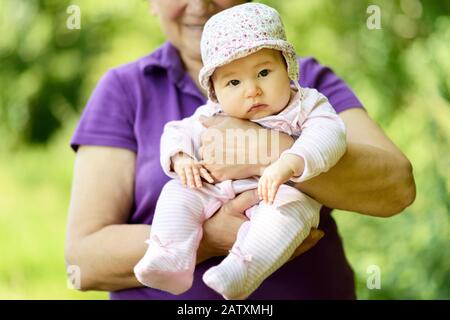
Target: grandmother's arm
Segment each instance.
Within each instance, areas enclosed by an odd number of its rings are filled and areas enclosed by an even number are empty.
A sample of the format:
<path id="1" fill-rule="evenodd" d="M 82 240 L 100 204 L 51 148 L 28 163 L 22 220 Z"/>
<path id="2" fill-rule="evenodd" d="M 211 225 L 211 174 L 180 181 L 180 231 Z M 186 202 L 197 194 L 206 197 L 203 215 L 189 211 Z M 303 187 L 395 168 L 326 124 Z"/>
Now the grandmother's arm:
<path id="1" fill-rule="evenodd" d="M 109 147 L 80 146 L 76 155 L 65 248 L 65 259 L 67 265 L 75 265 L 79 267 L 81 272 L 80 290 L 114 290 L 140 286 L 132 271 L 134 266 L 146 250 L 144 241 L 148 238 L 150 231 L 150 225 L 135 225 L 127 224 L 133 201 L 135 162 L 135 153 L 129 150 Z"/>
<path id="2" fill-rule="evenodd" d="M 76 156 L 65 247 L 65 260 L 67 266 L 77 266 L 81 272 L 78 290 L 98 290 L 113 291 L 142 286 L 134 276 L 133 268 L 144 254 L 148 246 L 144 242 L 150 236 L 151 226 L 142 224 L 129 224 L 129 216 L 134 200 L 134 181 L 136 156 L 134 152 L 120 148 L 93 146 L 80 146 Z M 247 191 L 227 203 L 211 218 L 203 224 L 203 235 L 197 254 L 197 264 L 212 257 L 226 255 L 234 243 L 238 229 L 245 220 L 243 212 L 257 202 L 256 192 Z M 306 251 L 315 245 L 324 234 L 321 230 L 313 230 L 310 235 L 296 250 L 292 256 L 296 256 Z"/>
<path id="3" fill-rule="evenodd" d="M 307 181 L 295 185 L 298 189 L 308 194 L 328 207 L 357 212 L 363 214 L 382 217 L 388 217 L 401 212 L 415 200 L 415 185 L 411 163 L 406 157 L 384 133 L 380 127 L 368 116 L 367 112 L 359 108 L 353 108 L 339 113 L 346 126 L 347 132 L 347 151 L 337 164 L 327 172 Z"/>
<path id="4" fill-rule="evenodd" d="M 368 115 L 362 108 L 352 108 L 339 113 L 345 123 L 347 131 L 347 151 L 335 166 L 328 171 L 307 181 L 295 185 L 298 189 L 311 196 L 321 203 L 329 207 L 373 216 L 388 217 L 401 212 L 415 200 L 415 185 L 411 164 L 406 157 L 384 133 L 381 129 Z M 218 180 L 239 179 L 260 174 L 266 166 L 259 164 L 214 164 L 206 167 Z M 225 137 L 225 131 L 230 128 L 249 129 L 254 130 L 257 125 L 251 122 L 229 117 L 214 117 L 202 121 L 207 127 L 222 131 Z M 280 134 L 279 153 L 272 155 L 272 161 L 276 160 L 282 152 L 292 146 L 294 140 L 285 134 Z M 248 154 L 257 153 L 261 148 L 270 149 L 265 146 L 265 141 L 258 141 L 257 145 L 250 144 L 246 150 L 235 150 L 236 153 L 244 152 Z M 215 156 L 203 152 L 203 158 L 212 158 L 213 163 Z M 210 146 L 202 150 L 221 150 Z M 212 141 L 202 141 L 205 146 Z M 234 159 L 234 155 L 228 154 L 229 159 Z M 227 148 L 224 152 L 228 153 L 233 149 Z M 255 146 L 259 150 L 249 150 Z M 268 130 L 259 127 L 258 130 Z"/>
<path id="5" fill-rule="evenodd" d="M 99 290 L 112 291 L 142 286 L 134 276 L 133 268 L 145 253 L 147 246 L 144 242 L 150 235 L 151 226 L 142 224 L 128 224 L 129 216 L 134 200 L 134 182 L 136 157 L 135 153 L 127 149 L 95 146 L 80 146 L 76 155 L 65 247 L 65 260 L 67 266 L 75 265 L 79 267 L 81 274 L 79 290 Z M 203 246 L 199 251 L 198 262 L 209 257 Z"/>

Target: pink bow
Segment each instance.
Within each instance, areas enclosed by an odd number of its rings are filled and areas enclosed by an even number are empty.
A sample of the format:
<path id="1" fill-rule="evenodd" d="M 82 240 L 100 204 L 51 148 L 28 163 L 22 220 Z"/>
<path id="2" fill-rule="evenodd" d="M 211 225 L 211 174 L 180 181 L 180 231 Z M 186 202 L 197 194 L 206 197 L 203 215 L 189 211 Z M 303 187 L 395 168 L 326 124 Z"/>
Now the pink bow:
<path id="1" fill-rule="evenodd" d="M 240 248 L 238 247 L 236 247 L 231 250 L 229 250 L 229 252 L 235 255 L 243 262 L 251 262 L 252 260 L 252 256 L 249 254 L 243 254 Z"/>
<path id="2" fill-rule="evenodd" d="M 165 243 L 162 242 L 159 237 L 156 234 L 151 236 L 151 239 L 147 239 L 145 242 L 145 243 L 150 244 L 150 243 L 152 240 L 160 247 L 166 249 L 168 249 L 168 247 L 166 247 L 174 242 L 171 240 L 170 240 Z"/>

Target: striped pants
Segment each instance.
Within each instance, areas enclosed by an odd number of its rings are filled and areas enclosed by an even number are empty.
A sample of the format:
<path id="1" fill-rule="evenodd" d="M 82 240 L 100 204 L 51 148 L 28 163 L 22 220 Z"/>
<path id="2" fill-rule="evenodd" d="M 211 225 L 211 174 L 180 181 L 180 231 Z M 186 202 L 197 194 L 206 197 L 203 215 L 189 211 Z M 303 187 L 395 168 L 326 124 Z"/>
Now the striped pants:
<path id="1" fill-rule="evenodd" d="M 237 238 L 228 256 L 218 265 L 207 270 L 203 276 L 203 282 L 227 299 L 246 299 L 271 274 L 288 261 L 294 251 L 309 234 L 312 227 L 317 227 L 319 222 L 319 213 L 321 204 L 294 188 L 287 185 L 281 185 L 271 206 L 261 202 L 246 211 L 249 221 L 243 223 L 238 232 Z M 194 269 L 196 264 L 196 254 L 202 235 L 202 223 L 210 217 L 227 201 L 244 191 L 257 188 L 258 182 L 256 178 L 221 182 L 214 185 L 204 183 L 201 189 L 191 189 L 183 186 L 178 179 L 171 180 L 164 186 L 157 204 L 151 228 L 151 235 L 147 242 L 149 246 L 144 256 L 134 268 L 136 278 L 144 285 L 176 294 L 180 294 L 186 291 L 192 286 Z"/>

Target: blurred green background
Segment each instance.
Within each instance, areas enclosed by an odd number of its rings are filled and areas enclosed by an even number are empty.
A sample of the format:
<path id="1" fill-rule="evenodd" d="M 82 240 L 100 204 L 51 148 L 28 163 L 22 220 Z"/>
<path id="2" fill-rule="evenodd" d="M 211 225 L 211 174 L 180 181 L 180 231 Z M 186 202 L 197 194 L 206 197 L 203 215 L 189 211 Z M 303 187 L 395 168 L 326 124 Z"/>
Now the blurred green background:
<path id="1" fill-rule="evenodd" d="M 412 161 L 417 185 L 417 197 L 415 203 L 401 214 L 389 219 L 373 218 L 347 212 L 335 212 L 347 253 L 357 278 L 358 299 L 450 299 L 450 275 L 449 229 L 450 197 L 450 1 L 432 0 L 349 0 L 343 1 L 321 0 L 294 0 L 272 1 L 262 1 L 276 7 L 283 17 L 290 38 L 301 56 L 315 56 L 322 64 L 328 65 L 349 83 L 372 116 Z M 147 1 L 141 0 L 78 0 L 0 0 L 0 138 L 0 298 L 5 299 L 107 299 L 105 292 L 78 292 L 66 286 L 63 250 L 74 155 L 69 146 L 69 141 L 80 114 L 98 79 L 110 68 L 133 60 L 149 53 L 164 41 L 155 18 L 149 14 Z M 69 15 L 66 10 L 72 3 L 81 9 L 81 29 L 70 30 L 65 26 Z M 382 29 L 369 30 L 366 23 L 370 15 L 366 10 L 370 4 L 379 6 Z M 381 289 L 369 290 L 366 285 L 370 265 L 379 266 L 381 273 Z"/>

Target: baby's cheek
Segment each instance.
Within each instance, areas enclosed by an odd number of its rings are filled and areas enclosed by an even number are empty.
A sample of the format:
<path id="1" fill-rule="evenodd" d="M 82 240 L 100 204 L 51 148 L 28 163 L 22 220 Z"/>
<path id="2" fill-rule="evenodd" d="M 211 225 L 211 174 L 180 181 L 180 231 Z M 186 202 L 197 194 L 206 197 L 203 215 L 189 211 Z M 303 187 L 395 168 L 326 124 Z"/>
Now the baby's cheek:
<path id="1" fill-rule="evenodd" d="M 239 118 L 242 118 L 243 114 L 243 109 L 238 102 L 231 99 L 229 101 L 228 99 L 222 104 L 221 104 L 223 111 L 228 115 Z"/>
<path id="2" fill-rule="evenodd" d="M 290 101 L 291 96 L 289 90 L 288 92 L 278 97 L 278 101 L 277 106 L 278 110 L 275 111 L 279 112 L 281 111 L 286 107 L 287 107 Z"/>

